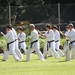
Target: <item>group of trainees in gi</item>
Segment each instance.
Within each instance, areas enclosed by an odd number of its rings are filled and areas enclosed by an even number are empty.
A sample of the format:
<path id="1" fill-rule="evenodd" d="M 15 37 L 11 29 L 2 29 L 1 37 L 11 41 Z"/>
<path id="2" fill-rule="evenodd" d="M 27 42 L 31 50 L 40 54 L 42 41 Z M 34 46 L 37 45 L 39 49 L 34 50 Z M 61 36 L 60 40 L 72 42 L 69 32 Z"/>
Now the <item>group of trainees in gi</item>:
<path id="1" fill-rule="evenodd" d="M 26 35 L 23 31 L 23 28 L 21 27 L 18 28 L 19 35 L 18 33 L 18 36 L 16 30 L 11 26 L 13 25 L 7 25 L 6 28 L 6 34 L 5 34 L 2 32 L 0 32 L 2 36 L 3 35 L 6 40 L 7 44 L 4 50 L 4 54 L 3 59 L 2 61 L 6 61 L 8 58 L 10 53 L 11 53 L 16 61 L 19 61 L 22 57 L 23 59 L 23 56 L 20 50 L 23 49 L 24 50 L 24 54 L 26 54 L 27 50 L 26 49 L 26 42 L 25 44 Z"/>
<path id="2" fill-rule="evenodd" d="M 58 52 L 60 55 L 61 56 L 66 56 L 66 60 L 70 60 L 70 59 L 69 44 L 67 44 L 68 46 L 65 46 L 66 45 L 66 44 L 64 45 L 65 47 L 64 51 L 65 49 L 65 52 L 63 52 L 63 51 L 59 49 L 60 42 L 60 33 L 62 34 L 62 35 L 66 37 L 66 43 L 67 41 L 68 40 L 70 44 L 70 47 L 72 47 L 72 57 L 73 59 L 75 55 L 74 48 L 75 50 L 75 46 L 71 45 L 74 43 L 73 39 L 74 41 L 73 33 L 74 33 L 74 29 L 72 25 L 70 23 L 68 27 L 68 28 L 66 26 L 66 29 L 69 29 L 69 32 L 70 30 L 71 32 L 70 27 L 72 30 L 71 34 L 67 33 L 67 31 L 64 35 L 62 32 L 58 33 L 60 32 L 57 30 L 57 26 L 54 26 L 52 30 L 52 26 L 50 24 L 46 24 L 46 27 L 45 25 L 47 32 L 46 30 L 45 34 L 42 34 L 39 30 L 38 32 L 35 28 L 35 25 L 34 24 L 30 24 L 29 27 L 29 28 L 31 32 L 31 33 L 28 37 L 31 42 L 28 48 L 28 50 L 26 50 L 26 45 L 25 41 L 26 35 L 23 31 L 22 27 L 18 28 L 19 35 L 18 33 L 18 36 L 15 30 L 12 26 L 13 25 L 10 25 L 6 26 L 6 34 L 5 36 L 3 32 L 0 33 L 3 35 L 7 42 L 7 44 L 4 50 L 3 62 L 4 60 L 5 62 L 8 58 L 9 54 L 10 51 L 16 61 L 19 61 L 22 57 L 23 59 L 23 56 L 21 52 L 20 53 L 20 49 L 23 49 L 25 54 L 26 54 L 26 61 L 30 61 L 30 53 L 34 51 L 32 50 L 35 50 L 37 55 L 38 55 L 38 57 L 41 61 L 45 61 L 45 60 L 48 56 L 52 56 L 52 55 L 56 58 L 58 59 L 59 57 Z M 38 39 L 39 41 L 39 37 L 38 33 L 39 31 L 40 35 L 45 37 L 47 41 L 45 44 L 43 51 L 43 55 L 40 50 L 40 45 Z M 73 35 L 71 35 L 72 33 Z M 66 48 L 67 47 L 67 50 Z"/>
<path id="3" fill-rule="evenodd" d="M 66 30 L 65 34 L 60 31 L 61 34 L 65 37 L 66 37 L 66 41 L 64 45 L 64 51 L 66 59 L 66 61 L 70 61 L 70 60 L 75 58 L 75 32 L 74 25 L 71 23 L 66 26 Z"/>

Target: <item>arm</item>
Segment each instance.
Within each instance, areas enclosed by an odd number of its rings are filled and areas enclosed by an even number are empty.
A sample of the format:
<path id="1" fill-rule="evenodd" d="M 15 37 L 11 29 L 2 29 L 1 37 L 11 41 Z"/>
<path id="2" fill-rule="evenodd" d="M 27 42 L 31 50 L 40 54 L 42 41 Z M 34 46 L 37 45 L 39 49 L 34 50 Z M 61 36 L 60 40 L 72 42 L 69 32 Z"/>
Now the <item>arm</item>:
<path id="1" fill-rule="evenodd" d="M 46 37 L 46 35 L 44 34 L 42 34 L 38 29 L 38 33 L 42 36 Z"/>
<path id="2" fill-rule="evenodd" d="M 4 36 L 5 36 L 3 32 L 0 32 L 1 35 Z"/>
<path id="3" fill-rule="evenodd" d="M 64 36 L 65 37 L 67 37 L 65 33 L 64 35 L 64 33 L 60 31 L 60 34 Z"/>

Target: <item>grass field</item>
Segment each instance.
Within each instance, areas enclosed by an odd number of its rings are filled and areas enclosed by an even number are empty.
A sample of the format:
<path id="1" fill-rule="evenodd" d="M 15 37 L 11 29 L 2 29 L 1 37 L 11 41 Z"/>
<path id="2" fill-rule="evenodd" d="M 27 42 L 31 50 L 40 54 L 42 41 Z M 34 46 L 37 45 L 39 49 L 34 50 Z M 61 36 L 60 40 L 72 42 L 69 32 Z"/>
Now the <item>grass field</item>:
<path id="1" fill-rule="evenodd" d="M 29 62 L 25 62 L 26 55 L 24 55 L 24 58 L 17 62 L 15 61 L 14 60 L 12 56 L 13 55 L 10 55 L 8 60 L 5 62 L 2 61 L 3 56 L 4 55 L 0 56 L 0 75 L 75 75 L 75 59 L 67 62 L 65 62 L 65 57 L 61 57 L 58 59 L 53 58 L 55 57 L 50 57 L 47 59 L 45 59 L 47 60 L 43 62 L 43 61 L 38 60 L 38 58 L 36 54 L 31 54 L 31 60 Z"/>

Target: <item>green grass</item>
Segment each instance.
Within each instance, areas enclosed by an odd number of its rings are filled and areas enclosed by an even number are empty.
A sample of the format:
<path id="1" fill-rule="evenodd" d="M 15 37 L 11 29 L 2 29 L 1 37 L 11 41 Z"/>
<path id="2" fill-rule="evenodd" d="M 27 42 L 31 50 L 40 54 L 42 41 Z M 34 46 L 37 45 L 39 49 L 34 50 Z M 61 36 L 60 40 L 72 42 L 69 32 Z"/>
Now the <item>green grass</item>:
<path id="1" fill-rule="evenodd" d="M 65 62 L 65 57 L 60 57 L 60 59 L 56 59 L 53 57 L 49 57 L 48 60 L 47 58 L 45 62 L 38 60 L 38 58 L 36 54 L 31 54 L 31 60 L 29 62 L 25 62 L 26 56 L 25 54 L 23 59 L 22 59 L 18 62 L 14 61 L 13 57 L 11 56 L 13 55 L 10 55 L 8 60 L 6 62 L 2 62 L 1 59 L 2 61 L 3 56 L 0 56 L 0 71 L 0 75 L 75 75 L 75 59 L 67 62 Z"/>

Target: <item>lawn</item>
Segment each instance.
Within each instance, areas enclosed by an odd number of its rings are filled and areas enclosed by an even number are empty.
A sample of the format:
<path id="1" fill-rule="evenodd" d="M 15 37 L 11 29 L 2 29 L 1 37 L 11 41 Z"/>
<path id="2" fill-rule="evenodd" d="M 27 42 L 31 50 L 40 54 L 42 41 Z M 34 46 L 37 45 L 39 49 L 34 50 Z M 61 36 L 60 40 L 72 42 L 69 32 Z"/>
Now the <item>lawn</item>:
<path id="1" fill-rule="evenodd" d="M 67 62 L 65 61 L 65 57 L 61 57 L 58 59 L 53 58 L 55 57 L 49 57 L 48 60 L 47 58 L 45 62 L 38 60 L 38 58 L 36 54 L 31 54 L 31 60 L 29 62 L 25 62 L 26 56 L 25 54 L 23 59 L 22 59 L 18 62 L 14 61 L 13 57 L 11 56 L 13 55 L 10 55 L 8 60 L 5 62 L 2 61 L 3 55 L 0 56 L 0 75 L 75 75 L 75 59 Z M 0 47 L 3 47 L 4 49 L 6 42 L 5 44 L 5 40 L 2 38 L 4 37 L 0 37 Z M 39 39 L 40 43 L 42 49 L 44 46 L 44 44 L 46 40 L 44 39 L 39 38 L 41 39 Z M 65 39 L 63 38 L 60 39 L 60 43 L 62 46 L 65 41 Z M 26 41 L 29 45 L 28 40 L 26 40 Z"/>
<path id="2" fill-rule="evenodd" d="M 31 54 L 31 60 L 29 62 L 25 62 L 26 56 L 25 54 L 24 57 L 24 58 L 17 62 L 15 61 L 14 60 L 12 56 L 13 55 L 10 55 L 8 60 L 5 62 L 2 61 L 3 56 L 4 55 L 0 56 L 0 75 L 75 75 L 75 59 L 67 62 L 65 62 L 65 57 L 61 57 L 58 59 L 53 58 L 55 57 L 50 57 L 47 59 L 45 59 L 47 60 L 43 62 L 43 61 L 38 60 L 38 58 L 36 54 Z"/>

